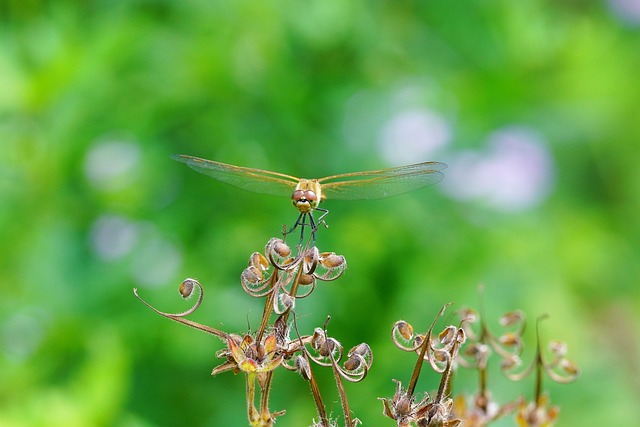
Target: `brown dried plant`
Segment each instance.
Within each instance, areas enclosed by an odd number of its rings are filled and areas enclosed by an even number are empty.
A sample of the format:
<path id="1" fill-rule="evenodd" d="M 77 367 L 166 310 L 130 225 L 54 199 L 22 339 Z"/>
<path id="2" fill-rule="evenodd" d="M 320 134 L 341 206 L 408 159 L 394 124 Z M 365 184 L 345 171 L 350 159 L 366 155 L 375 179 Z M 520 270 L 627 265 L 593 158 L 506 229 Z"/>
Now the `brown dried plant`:
<path id="1" fill-rule="evenodd" d="M 247 417 L 251 427 L 271 427 L 285 411 L 270 411 L 269 406 L 269 397 L 275 372 L 280 368 L 298 372 L 304 380 L 309 382 L 318 414 L 318 421 L 313 422 L 314 426 L 328 427 L 337 423 L 329 420 L 311 364 L 331 368 L 342 404 L 345 427 L 352 427 L 359 423 L 358 418 L 353 418 L 342 381 L 359 382 L 365 378 L 374 359 L 369 344 L 361 343 L 346 351 L 340 342 L 326 333 L 327 320 L 323 327 L 316 327 L 312 334 L 290 338 L 291 324 L 288 318 L 295 313 L 296 300 L 310 296 L 317 283 L 335 280 L 343 274 L 347 266 L 345 258 L 332 252 L 320 252 L 316 246 L 310 243 L 303 247 L 299 246 L 297 255 L 293 256 L 291 249 L 282 239 L 272 238 L 266 245 L 264 255 L 255 251 L 250 257 L 248 265 L 240 277 L 241 285 L 247 294 L 265 300 L 261 324 L 255 332 L 242 334 L 230 333 L 186 319 L 191 314 L 201 305 L 204 293 L 202 285 L 194 279 L 186 279 L 180 284 L 179 291 L 183 298 L 189 298 L 197 292 L 198 298 L 195 304 L 185 312 L 173 314 L 160 311 L 141 298 L 135 288 L 134 295 L 161 316 L 214 335 L 223 341 L 224 347 L 215 354 L 223 363 L 213 369 L 212 376 L 228 371 L 245 374 Z M 256 391 L 259 391 L 259 402 L 256 407 Z"/>

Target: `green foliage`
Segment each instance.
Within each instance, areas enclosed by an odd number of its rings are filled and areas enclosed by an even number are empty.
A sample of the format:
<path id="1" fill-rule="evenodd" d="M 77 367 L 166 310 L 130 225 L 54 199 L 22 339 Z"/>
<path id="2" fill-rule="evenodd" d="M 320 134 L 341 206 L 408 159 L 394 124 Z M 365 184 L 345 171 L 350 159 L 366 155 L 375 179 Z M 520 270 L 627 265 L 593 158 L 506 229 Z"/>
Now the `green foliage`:
<path id="1" fill-rule="evenodd" d="M 640 86 L 635 82 L 640 72 L 638 25 L 599 2 L 485 1 L 234 1 L 7 1 L 0 6 L 0 339 L 0 426 L 148 426 L 200 426 L 241 425 L 244 420 L 243 386 L 232 374 L 209 377 L 220 342 L 152 316 L 130 293 L 137 286 L 154 305 L 175 313 L 183 309 L 170 294 L 186 276 L 197 276 L 208 295 L 195 320 L 241 333 L 260 322 L 261 302 L 247 299 L 238 282 L 248 256 L 297 217 L 288 200 L 242 192 L 204 177 L 169 159 L 176 152 L 309 178 L 427 160 L 451 163 L 443 184 L 396 198 L 363 202 L 326 201 L 328 229 L 319 231 L 318 246 L 345 255 L 350 265 L 340 281 L 318 290 L 312 300 L 299 302 L 307 318 L 298 319 L 301 330 L 332 316 L 331 331 L 348 343 L 369 342 L 377 359 L 370 375 L 349 401 L 366 426 L 387 424 L 376 398 L 390 394 L 391 378 L 404 381 L 415 358 L 408 356 L 405 368 L 388 362 L 390 327 L 400 317 L 426 326 L 444 303 L 477 306 L 476 284 L 484 282 L 487 319 L 517 307 L 534 317 L 549 313 L 542 335 L 566 340 L 583 373 L 579 386 L 548 386 L 553 402 L 561 406 L 559 425 L 624 425 L 640 417 L 635 399 L 640 389 L 635 373 L 638 356 L 639 299 L 640 171 L 638 164 Z M 492 156 L 497 133 L 535 134 L 534 145 L 549 155 L 548 186 L 539 198 L 515 209 L 491 192 L 464 198 L 455 179 L 462 154 Z M 293 374 L 275 386 L 271 406 L 288 408 L 278 425 L 297 426 L 313 417 L 305 386 Z M 394 125 L 414 116 L 442 143 L 412 156 L 410 136 Z M 489 186 L 500 193 L 514 183 L 508 174 L 494 177 Z M 493 391 L 505 399 L 512 389 Z M 474 189 L 478 180 L 461 180 Z"/>

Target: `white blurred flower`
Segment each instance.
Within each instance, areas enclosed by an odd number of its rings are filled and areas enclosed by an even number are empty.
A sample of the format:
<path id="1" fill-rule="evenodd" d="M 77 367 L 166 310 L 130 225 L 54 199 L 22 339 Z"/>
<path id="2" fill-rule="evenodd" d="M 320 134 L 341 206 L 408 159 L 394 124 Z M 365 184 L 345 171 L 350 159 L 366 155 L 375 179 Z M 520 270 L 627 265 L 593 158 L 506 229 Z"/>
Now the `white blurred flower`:
<path id="1" fill-rule="evenodd" d="M 84 168 L 85 174 L 91 183 L 99 188 L 107 190 L 114 190 L 126 187 L 134 181 L 135 177 L 135 171 L 139 164 L 142 156 L 141 149 L 138 144 L 131 142 L 115 140 L 104 140 L 96 143 L 88 152 L 85 159 Z"/>
<path id="2" fill-rule="evenodd" d="M 380 145 L 381 154 L 391 165 L 399 165 L 431 160 L 434 152 L 441 149 L 447 145 L 451 138 L 451 130 L 449 124 L 441 115 L 424 108 L 417 108 L 397 113 L 386 122 L 381 132 Z"/>
<path id="3" fill-rule="evenodd" d="M 110 261 L 118 259 L 130 253 L 138 241 L 139 235 L 139 230 L 136 224 L 121 216 L 115 215 L 103 215 L 96 220 L 91 227 L 90 236 L 91 245 L 96 254 L 102 259 L 106 261 Z"/>
<path id="4" fill-rule="evenodd" d="M 553 178 L 553 164 L 551 156 L 540 136 L 532 130 L 524 127 L 512 126 L 494 132 L 489 138 L 487 150 L 481 151 L 464 151 L 454 156 L 449 162 L 447 177 L 443 182 L 443 188 L 451 197 L 461 200 L 480 200 L 498 211 L 522 211 L 533 207 L 543 201 L 550 191 Z"/>
<path id="5" fill-rule="evenodd" d="M 151 224 L 140 222 L 135 222 L 121 216 L 106 214 L 97 219 L 92 226 L 90 233 L 91 246 L 98 257 L 105 261 L 115 261 L 129 256 L 130 263 L 130 274 L 138 285 L 150 287 L 162 285 L 174 278 L 182 264 L 182 256 L 180 251 L 173 243 L 169 241 Z"/>

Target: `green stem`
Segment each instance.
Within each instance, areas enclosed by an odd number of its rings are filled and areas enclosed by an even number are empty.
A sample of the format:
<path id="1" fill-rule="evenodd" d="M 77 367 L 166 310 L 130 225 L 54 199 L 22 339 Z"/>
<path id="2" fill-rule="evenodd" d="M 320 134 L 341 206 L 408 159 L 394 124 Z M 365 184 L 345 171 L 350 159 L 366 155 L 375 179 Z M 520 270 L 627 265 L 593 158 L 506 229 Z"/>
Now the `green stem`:
<path id="1" fill-rule="evenodd" d="M 251 426 L 259 426 L 260 418 L 254 404 L 255 390 L 255 383 L 256 373 L 246 373 L 246 393 L 247 403 L 248 419 Z"/>

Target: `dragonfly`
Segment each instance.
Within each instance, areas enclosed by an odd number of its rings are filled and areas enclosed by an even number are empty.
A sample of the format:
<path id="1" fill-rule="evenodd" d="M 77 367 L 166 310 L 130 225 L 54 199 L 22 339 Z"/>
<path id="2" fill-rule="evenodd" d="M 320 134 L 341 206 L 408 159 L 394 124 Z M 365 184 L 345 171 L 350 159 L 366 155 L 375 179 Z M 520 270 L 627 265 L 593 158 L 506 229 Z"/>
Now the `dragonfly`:
<path id="1" fill-rule="evenodd" d="M 172 157 L 195 170 L 219 181 L 250 192 L 276 196 L 290 196 L 293 205 L 299 212 L 298 219 L 292 228 L 283 234 L 288 234 L 298 227 L 302 226 L 301 237 L 302 242 L 305 226 L 310 226 L 313 241 L 319 223 L 326 225 L 323 219 L 329 211 L 318 206 L 325 199 L 336 200 L 368 200 L 385 198 L 409 192 L 438 182 L 444 178 L 441 171 L 448 166 L 440 162 L 425 162 L 376 170 L 338 174 L 316 179 L 305 179 L 281 173 L 246 167 L 237 166 L 186 155 L 179 154 Z M 313 217 L 314 210 L 322 213 L 316 222 Z"/>

